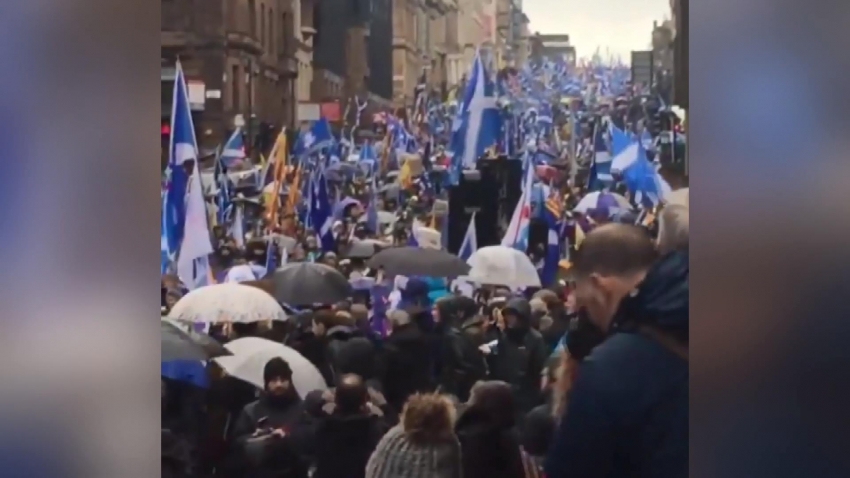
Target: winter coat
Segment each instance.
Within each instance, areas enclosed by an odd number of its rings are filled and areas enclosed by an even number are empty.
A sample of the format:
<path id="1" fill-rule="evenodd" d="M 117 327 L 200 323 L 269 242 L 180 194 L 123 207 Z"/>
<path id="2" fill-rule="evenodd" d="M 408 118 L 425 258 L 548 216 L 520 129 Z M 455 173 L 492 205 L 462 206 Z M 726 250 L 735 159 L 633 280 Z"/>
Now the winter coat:
<path id="1" fill-rule="evenodd" d="M 311 447 L 314 439 L 314 427 L 300 399 L 293 400 L 288 406 L 274 406 L 264 397 L 246 406 L 236 421 L 232 434 L 235 451 L 242 457 L 242 465 L 246 471 L 244 477 L 274 477 L 299 478 L 306 477 L 308 465 L 305 459 L 307 450 Z M 265 421 L 262 428 L 283 428 L 289 436 L 283 438 L 274 437 L 263 439 L 251 438 L 261 419 Z"/>
<path id="2" fill-rule="evenodd" d="M 512 387 L 519 411 L 524 415 L 536 406 L 542 403 L 540 388 L 542 373 L 548 359 L 550 352 L 540 333 L 529 327 L 531 310 L 527 300 L 520 298 L 514 298 L 507 302 L 505 309 L 511 309 L 517 313 L 520 323 L 516 328 L 508 329 L 500 333 L 497 346 L 489 356 L 488 360 L 491 366 L 491 379 L 507 382 Z"/>
<path id="3" fill-rule="evenodd" d="M 431 347 L 427 337 L 419 329 L 417 325 L 411 323 L 394 329 L 391 334 L 386 340 L 383 353 L 384 375 L 382 382 L 385 397 L 393 409 L 400 412 L 403 405 L 409 396 L 418 392 L 425 392 L 433 390 L 434 384 L 432 375 L 433 365 L 431 358 Z"/>
<path id="4" fill-rule="evenodd" d="M 364 478 L 366 466 L 368 460 L 386 430 L 383 424 L 383 416 L 375 413 L 367 413 L 350 416 L 341 416 L 335 413 L 321 420 L 317 426 L 316 439 L 315 460 L 316 468 L 312 478 Z"/>
<path id="5" fill-rule="evenodd" d="M 476 382 L 486 379 L 488 369 L 486 359 L 483 353 L 479 350 L 479 346 L 485 343 L 482 319 L 474 317 L 462 322 L 459 326 L 449 325 L 443 338 L 442 355 L 442 366 L 439 384 L 441 392 L 456 396 L 462 402 L 468 401 L 470 390 Z"/>
<path id="6" fill-rule="evenodd" d="M 689 309 L 688 253 L 674 252 L 661 259 L 648 273 L 636 290 L 622 301 L 614 318 L 609 337 L 582 362 L 570 391 L 567 407 L 546 460 L 545 468 L 548 478 L 577 477 L 629 477 L 682 478 L 688 476 L 688 362 L 667 346 L 641 332 L 641 327 L 650 326 L 687 343 Z"/>
<path id="7" fill-rule="evenodd" d="M 490 416 L 484 411 L 472 406 L 464 411 L 459 418 L 455 426 L 455 431 L 461 446 L 462 465 L 464 478 L 525 478 L 527 474 L 535 475 L 526 469 L 535 466 L 525 457 L 521 448 L 518 434 L 514 428 L 504 426 L 504 420 L 497 420 Z"/>

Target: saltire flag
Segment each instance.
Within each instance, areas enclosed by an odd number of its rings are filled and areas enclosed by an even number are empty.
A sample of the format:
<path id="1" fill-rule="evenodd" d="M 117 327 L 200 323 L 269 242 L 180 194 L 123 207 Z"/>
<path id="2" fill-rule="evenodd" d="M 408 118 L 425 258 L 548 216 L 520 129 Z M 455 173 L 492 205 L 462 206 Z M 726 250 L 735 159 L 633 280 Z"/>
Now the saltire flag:
<path id="1" fill-rule="evenodd" d="M 179 249 L 184 235 L 184 228 L 186 212 L 186 193 L 188 185 L 188 176 L 183 165 L 185 161 L 190 160 L 197 162 L 198 155 L 197 146 L 185 80 L 181 64 L 178 59 L 176 69 L 171 116 L 171 124 L 169 144 L 169 160 L 166 176 L 166 230 L 169 254 L 173 257 Z"/>
<path id="2" fill-rule="evenodd" d="M 161 275 L 165 275 L 167 272 L 171 261 L 171 257 L 169 253 L 168 238 L 167 230 L 168 226 L 166 211 L 167 206 L 166 201 L 167 195 L 165 189 L 161 193 Z"/>
<path id="3" fill-rule="evenodd" d="M 606 127 L 597 126 L 594 136 L 594 141 L 593 146 L 594 150 L 590 173 L 588 180 L 588 191 L 597 191 L 610 186 L 613 182 L 613 177 L 611 173 L 612 157 L 609 151 L 605 138 Z"/>
<path id="4" fill-rule="evenodd" d="M 326 180 L 323 170 L 319 170 L 318 175 L 314 178 L 312 188 L 312 194 L 310 208 L 310 216 L 313 227 L 318 237 L 318 241 L 321 245 L 323 252 L 333 251 L 335 247 L 335 242 L 332 231 L 333 219 L 333 210 L 330 203 Z"/>
<path id="5" fill-rule="evenodd" d="M 458 252 L 457 256 L 464 261 L 466 261 L 478 250 L 477 241 L 476 223 L 475 225 L 477 211 L 472 216 L 461 246 Z"/>
<path id="6" fill-rule="evenodd" d="M 555 190 L 546 200 L 543 215 L 547 227 L 547 243 L 543 266 L 539 273 L 542 285 L 546 287 L 554 283 L 556 279 L 560 258 L 560 237 L 559 232 L 561 228 L 562 204 L 561 198 Z"/>
<path id="7" fill-rule="evenodd" d="M 520 198 L 514 211 L 510 222 L 501 242 L 502 246 L 514 248 L 521 251 L 527 251 L 528 239 L 531 211 L 531 201 L 534 172 L 533 168 L 528 168 L 525 174 L 524 187 Z"/>
<path id="8" fill-rule="evenodd" d="M 294 145 L 293 154 L 298 157 L 312 154 L 333 145 L 334 139 L 329 124 L 326 119 L 323 117 L 312 123 L 310 129 L 300 134 Z"/>
<path id="9" fill-rule="evenodd" d="M 216 197 L 216 204 L 217 208 L 216 215 L 216 219 L 217 223 L 223 226 L 226 222 L 226 217 L 231 204 L 230 201 L 230 186 L 226 166 L 222 158 L 219 153 L 216 159 L 214 173 L 214 180 L 217 188 Z"/>
<path id="10" fill-rule="evenodd" d="M 659 204 L 664 197 L 666 192 L 665 184 L 653 165 L 648 161 L 644 148 L 638 144 L 638 155 L 636 160 L 623 170 L 623 179 L 630 192 L 631 192 L 635 202 L 649 208 L 653 207 Z"/>
<path id="11" fill-rule="evenodd" d="M 237 128 L 225 143 L 221 153 L 220 160 L 226 168 L 232 168 L 237 162 L 242 160 L 246 157 L 241 128 Z"/>
<path id="12" fill-rule="evenodd" d="M 265 271 L 265 276 L 272 275 L 277 269 L 278 265 L 277 267 L 275 248 L 276 241 L 272 238 L 269 238 L 268 245 L 266 253 Z"/>
<path id="13" fill-rule="evenodd" d="M 201 177 L 197 161 L 195 161 L 194 171 L 189 183 L 188 196 L 186 210 L 185 234 L 181 245 L 177 263 L 178 267 L 178 276 L 187 288 L 191 290 L 212 283 L 212 273 L 207 256 L 213 252 L 207 220 L 207 212 L 203 192 Z"/>
<path id="14" fill-rule="evenodd" d="M 463 168 L 472 169 L 477 161 L 485 152 L 489 148 L 497 144 L 501 133 L 501 112 L 497 106 L 495 94 L 495 86 L 489 77 L 481 58 L 480 52 L 477 52 L 473 63 L 469 81 L 466 87 L 462 105 L 459 109 L 453 125 L 450 147 L 452 161 L 450 171 L 451 184 L 458 185 Z"/>

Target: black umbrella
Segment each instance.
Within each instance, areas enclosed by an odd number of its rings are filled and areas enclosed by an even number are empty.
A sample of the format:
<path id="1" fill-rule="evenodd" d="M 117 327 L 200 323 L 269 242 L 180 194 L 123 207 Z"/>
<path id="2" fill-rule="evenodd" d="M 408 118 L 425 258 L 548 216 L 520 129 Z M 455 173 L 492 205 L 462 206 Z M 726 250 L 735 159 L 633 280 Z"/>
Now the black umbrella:
<path id="1" fill-rule="evenodd" d="M 369 258 L 375 255 L 383 246 L 371 240 L 366 240 L 362 241 L 355 241 L 348 247 L 344 253 L 344 256 L 350 258 L 358 258 L 362 259 Z"/>
<path id="2" fill-rule="evenodd" d="M 372 269 L 382 268 L 387 275 L 419 275 L 435 277 L 453 277 L 465 275 L 469 272 L 470 268 L 462 259 L 443 250 L 412 247 L 397 247 L 384 250 L 372 257 L 367 264 Z"/>
<path id="3" fill-rule="evenodd" d="M 161 320 L 161 361 L 165 362 L 177 360 L 208 360 L 215 357 L 231 355 L 227 349 L 210 336 L 193 331 L 186 331 L 166 320 Z"/>
<path id="4" fill-rule="evenodd" d="M 331 267 L 316 263 L 295 263 L 286 265 L 274 272 L 272 279 L 274 286 L 274 296 L 278 301 L 297 306 L 320 304 L 333 304 L 346 299 L 352 295 L 352 289 L 348 280 L 339 272 Z"/>

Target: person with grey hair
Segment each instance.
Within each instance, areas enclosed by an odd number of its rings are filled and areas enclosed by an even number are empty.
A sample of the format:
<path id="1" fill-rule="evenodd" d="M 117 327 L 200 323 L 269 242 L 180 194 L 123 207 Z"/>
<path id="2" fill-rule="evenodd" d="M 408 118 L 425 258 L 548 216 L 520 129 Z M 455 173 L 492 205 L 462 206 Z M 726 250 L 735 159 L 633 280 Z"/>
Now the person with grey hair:
<path id="1" fill-rule="evenodd" d="M 662 256 L 673 251 L 688 251 L 689 245 L 689 208 L 685 206 L 677 204 L 664 206 L 658 218 L 659 226 L 657 244 L 658 251 Z"/>
<path id="2" fill-rule="evenodd" d="M 388 313 L 389 335 L 385 343 L 382 362 L 384 370 L 382 381 L 384 394 L 390 407 L 400 412 L 407 398 L 416 393 L 424 393 L 434 390 L 432 353 L 428 338 L 413 320 L 410 314 L 403 310 L 393 310 Z"/>

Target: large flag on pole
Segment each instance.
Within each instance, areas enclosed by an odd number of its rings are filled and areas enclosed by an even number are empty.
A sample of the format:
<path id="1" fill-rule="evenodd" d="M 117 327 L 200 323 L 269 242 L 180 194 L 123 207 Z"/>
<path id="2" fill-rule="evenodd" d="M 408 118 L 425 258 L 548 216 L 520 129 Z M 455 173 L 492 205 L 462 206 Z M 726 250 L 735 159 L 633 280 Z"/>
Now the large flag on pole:
<path id="1" fill-rule="evenodd" d="M 529 229 L 531 214 L 531 201 L 534 172 L 534 168 L 529 167 L 525 175 L 524 185 L 522 193 L 501 243 L 502 246 L 511 247 L 523 251 L 527 250 Z"/>
<path id="2" fill-rule="evenodd" d="M 187 288 L 191 290 L 211 283 L 208 256 L 213 252 L 207 220 L 207 214 L 200 173 L 196 160 L 192 177 L 190 178 L 186 211 L 185 234 L 180 249 L 178 260 L 178 276 Z"/>
<path id="3" fill-rule="evenodd" d="M 496 145 L 500 138 L 501 114 L 497 106 L 495 93 L 496 89 L 494 82 L 490 79 L 481 59 L 480 53 L 477 53 L 473 63 L 462 104 L 459 108 L 454 121 L 450 145 L 450 150 L 452 155 L 451 166 L 451 181 L 454 185 L 458 184 L 463 168 L 472 169 L 479 158 L 484 154 L 487 149 Z"/>
<path id="4" fill-rule="evenodd" d="M 266 216 L 270 228 L 278 224 L 278 215 L 280 207 L 280 192 L 284 178 L 287 164 L 287 149 L 286 130 L 284 127 L 277 138 L 270 157 L 270 163 L 273 163 L 274 179 L 271 197 L 267 198 L 266 209 Z"/>
<path id="5" fill-rule="evenodd" d="M 188 177 L 182 163 L 188 160 L 196 161 L 198 156 L 197 145 L 188 97 L 186 83 L 179 59 L 176 64 L 176 70 L 172 105 L 169 147 L 169 161 L 167 169 L 166 194 L 166 226 L 169 254 L 174 256 L 179 249 L 184 233 L 184 227 L 186 211 L 186 193 Z"/>

